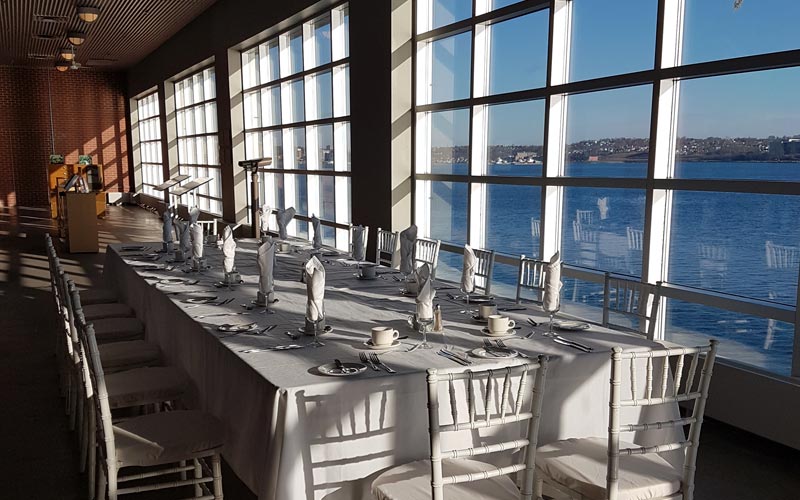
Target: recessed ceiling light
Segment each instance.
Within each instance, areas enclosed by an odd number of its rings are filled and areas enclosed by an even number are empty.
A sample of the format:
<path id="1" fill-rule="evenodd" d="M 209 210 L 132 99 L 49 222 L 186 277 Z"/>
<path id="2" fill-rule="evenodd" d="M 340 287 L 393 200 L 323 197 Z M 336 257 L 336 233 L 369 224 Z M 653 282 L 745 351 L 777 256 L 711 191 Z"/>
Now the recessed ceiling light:
<path id="1" fill-rule="evenodd" d="M 56 62 L 55 67 L 59 72 L 63 72 L 68 71 L 69 67 L 69 63 L 65 61 L 60 61 Z"/>
<path id="2" fill-rule="evenodd" d="M 78 31 L 69 31 L 67 34 L 67 39 L 72 45 L 77 46 L 81 45 L 85 40 L 85 33 Z"/>
<path id="3" fill-rule="evenodd" d="M 59 53 L 60 57 L 67 61 L 70 61 L 74 59 L 75 55 L 73 49 L 69 48 L 62 48 Z"/>
<path id="4" fill-rule="evenodd" d="M 88 23 L 92 23 L 98 19 L 101 10 L 97 7 L 83 6 L 78 6 L 77 10 L 78 16 L 81 20 Z"/>

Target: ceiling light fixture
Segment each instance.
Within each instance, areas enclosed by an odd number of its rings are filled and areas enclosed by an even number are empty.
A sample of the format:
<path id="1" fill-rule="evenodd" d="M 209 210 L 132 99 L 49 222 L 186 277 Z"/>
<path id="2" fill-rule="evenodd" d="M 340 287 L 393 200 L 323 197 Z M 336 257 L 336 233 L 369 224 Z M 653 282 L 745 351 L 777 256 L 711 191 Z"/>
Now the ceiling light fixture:
<path id="1" fill-rule="evenodd" d="M 72 48 L 62 48 L 59 53 L 60 57 L 67 61 L 69 61 L 73 60 L 75 56 L 74 49 Z"/>
<path id="2" fill-rule="evenodd" d="M 60 72 L 64 72 L 69 70 L 69 66 L 68 62 L 64 61 L 59 61 L 55 64 L 55 68 Z"/>
<path id="3" fill-rule="evenodd" d="M 78 31 L 69 31 L 67 34 L 67 39 L 72 45 L 77 46 L 81 45 L 85 40 L 85 33 Z"/>
<path id="4" fill-rule="evenodd" d="M 91 23 L 97 20 L 101 11 L 98 7 L 82 6 L 78 6 L 77 9 L 78 17 L 82 20 L 87 23 Z"/>

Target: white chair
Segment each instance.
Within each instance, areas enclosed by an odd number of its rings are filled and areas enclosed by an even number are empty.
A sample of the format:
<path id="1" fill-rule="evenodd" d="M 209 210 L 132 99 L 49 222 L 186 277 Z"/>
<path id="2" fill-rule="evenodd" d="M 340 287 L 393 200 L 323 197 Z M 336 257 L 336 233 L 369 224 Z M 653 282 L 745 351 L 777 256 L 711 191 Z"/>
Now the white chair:
<path id="1" fill-rule="evenodd" d="M 642 252 L 643 248 L 643 243 L 644 231 L 639 229 L 635 229 L 629 226 L 626 229 L 627 234 L 628 248 L 630 250 Z"/>
<path id="2" fill-rule="evenodd" d="M 376 254 L 375 262 L 380 265 L 383 265 L 392 268 L 394 267 L 394 256 L 397 250 L 397 246 L 399 237 L 399 232 L 388 231 L 378 228 L 377 231 Z"/>
<path id="3" fill-rule="evenodd" d="M 693 500 L 695 467 L 701 428 L 718 342 L 712 339 L 708 346 L 627 352 L 616 346 L 611 354 L 611 368 L 608 437 L 594 437 L 562 440 L 542 446 L 536 452 L 537 498 L 541 499 L 541 482 L 562 493 L 581 500 L 663 499 Z M 620 423 L 620 409 L 627 407 L 644 407 L 676 404 L 694 402 L 689 416 L 672 420 L 627 424 Z M 650 440 L 659 444 L 641 446 L 620 440 L 620 432 L 637 434 L 656 433 Z M 658 454 L 679 451 L 683 453 L 682 467 L 677 467 Z M 646 373 L 645 380 L 636 381 L 636 374 L 642 370 Z M 683 435 L 683 427 L 689 425 L 688 437 Z M 631 366 L 623 368 L 624 360 L 629 360 Z M 630 398 L 622 394 L 629 388 Z M 645 416 L 649 414 L 646 408 L 640 413 Z M 626 378 L 629 386 L 623 387 Z"/>
<path id="4" fill-rule="evenodd" d="M 218 232 L 217 225 L 218 227 L 218 219 L 214 219 L 210 220 L 198 220 L 197 223 L 199 225 L 203 228 L 203 234 L 206 242 L 211 243 L 215 243 L 217 238 Z"/>
<path id="5" fill-rule="evenodd" d="M 525 255 L 521 255 L 520 259 L 516 293 L 516 304 L 523 302 L 523 291 L 528 290 L 533 291 L 536 295 L 534 302 L 541 303 L 544 295 L 545 275 L 548 263 L 549 262 L 525 257 Z"/>
<path id="6" fill-rule="evenodd" d="M 606 273 L 604 283 L 604 295 L 602 324 L 606 327 L 635 333 L 644 334 L 650 339 L 654 338 L 657 314 L 661 296 L 661 281 L 654 285 L 626 278 L 615 276 L 610 273 Z M 618 316 L 627 318 L 629 322 L 623 323 L 617 321 Z"/>
<path id="7" fill-rule="evenodd" d="M 774 269 L 797 269 L 800 258 L 800 247 L 794 246 L 777 245 L 770 241 L 766 241 L 765 244 L 767 267 Z"/>
<path id="8" fill-rule="evenodd" d="M 224 432 L 221 422 L 212 415 L 197 411 L 170 411 L 136 417 L 114 424 L 112 419 L 106 382 L 92 325 L 87 325 L 81 348 L 87 361 L 86 393 L 92 408 L 90 414 L 92 423 L 96 425 L 100 457 L 96 468 L 99 473 L 98 494 L 103 499 L 116 500 L 120 495 L 195 485 L 194 498 L 222 500 L 222 494 L 220 450 L 224 442 Z M 137 467 L 136 472 L 122 476 L 121 471 L 129 467 Z M 163 476 L 163 482 L 152 483 Z M 189 471 L 194 475 L 187 479 Z M 179 478 L 175 479 L 174 474 L 180 474 Z M 132 481 L 137 481 L 130 486 L 126 486 Z M 175 464 L 169 467 L 162 467 L 168 464 Z"/>
<path id="9" fill-rule="evenodd" d="M 413 257 L 415 269 L 426 263 L 431 266 L 431 279 L 435 279 L 441 242 L 440 240 L 435 240 L 424 238 L 417 238 L 414 244 Z"/>
<path id="10" fill-rule="evenodd" d="M 536 239 L 540 238 L 541 232 L 541 227 L 540 229 L 541 224 L 539 219 L 531 218 L 531 234 L 534 239 Z"/>
<path id="11" fill-rule="evenodd" d="M 548 359 L 543 355 L 536 360 L 526 364 L 502 368 L 476 371 L 459 369 L 431 369 L 427 370 L 430 451 L 430 460 L 421 460 L 393 468 L 379 475 L 372 484 L 372 493 L 376 498 L 452 500 L 486 499 L 505 500 L 531 499 L 533 494 L 535 454 Z M 472 430 L 477 437 L 477 430 L 510 425 L 518 431 L 527 420 L 527 427 L 524 437 L 510 441 L 488 444 L 464 449 L 442 450 L 442 433 Z M 512 464 L 500 467 L 475 460 L 463 458 L 504 452 L 514 455 Z M 447 388 L 450 422 L 444 424 L 440 422 L 440 388 Z M 519 472 L 523 475 L 521 491 L 509 476 Z M 468 411 L 459 413 L 458 400 L 466 397 Z M 509 397 L 512 386 L 518 379 L 518 386 L 512 401 Z M 461 380 L 467 386 L 461 389 Z"/>
<path id="12" fill-rule="evenodd" d="M 482 293 L 489 296 L 491 288 L 491 282 L 495 259 L 495 251 L 474 248 L 473 251 L 476 257 L 476 263 L 474 283 L 475 292 Z"/>
<path id="13" fill-rule="evenodd" d="M 576 223 L 586 226 L 590 226 L 594 224 L 594 211 L 590 210 L 576 210 Z"/>

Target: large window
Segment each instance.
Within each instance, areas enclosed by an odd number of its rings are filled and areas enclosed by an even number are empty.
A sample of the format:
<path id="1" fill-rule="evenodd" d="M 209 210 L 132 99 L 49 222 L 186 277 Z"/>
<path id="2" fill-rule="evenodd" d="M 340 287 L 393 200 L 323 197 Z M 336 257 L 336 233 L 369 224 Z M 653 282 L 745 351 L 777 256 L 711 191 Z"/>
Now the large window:
<path id="1" fill-rule="evenodd" d="M 208 68 L 174 83 L 174 88 L 178 145 L 178 160 L 180 173 L 190 175 L 192 179 L 206 177 L 212 180 L 189 195 L 194 197 L 199 208 L 214 214 L 222 214 L 221 172 L 219 156 L 219 145 L 217 123 L 215 72 L 213 68 Z"/>
<path id="2" fill-rule="evenodd" d="M 498 251 L 495 279 L 497 293 L 513 293 L 518 255 L 550 257 L 558 249 L 565 263 L 562 311 L 599 321 L 605 273 L 621 274 L 652 283 L 665 282 L 658 336 L 694 344 L 712 335 L 723 340 L 722 356 L 778 374 L 800 376 L 800 353 L 793 352 L 800 252 L 800 180 L 799 41 L 793 21 L 800 9 L 793 0 L 660 2 L 656 0 L 606 0 L 500 1 L 416 0 L 415 67 L 415 220 L 423 235 L 443 239 L 443 262 L 455 268 L 464 242 Z"/>
<path id="3" fill-rule="evenodd" d="M 246 158 L 272 157 L 272 164 L 260 176 L 260 202 L 275 208 L 295 207 L 299 216 L 288 227 L 290 235 L 310 238 L 308 218 L 315 214 L 322 220 L 324 243 L 345 248 L 348 240 L 346 225 L 350 220 L 350 136 L 348 6 L 344 4 L 288 30 L 274 38 L 242 52 L 242 67 Z"/>
<path id="4" fill-rule="evenodd" d="M 163 193 L 154 190 L 154 187 L 164 183 L 159 103 L 157 91 L 137 100 L 138 137 L 141 171 L 141 189 L 143 193 L 153 196 L 161 197 Z"/>

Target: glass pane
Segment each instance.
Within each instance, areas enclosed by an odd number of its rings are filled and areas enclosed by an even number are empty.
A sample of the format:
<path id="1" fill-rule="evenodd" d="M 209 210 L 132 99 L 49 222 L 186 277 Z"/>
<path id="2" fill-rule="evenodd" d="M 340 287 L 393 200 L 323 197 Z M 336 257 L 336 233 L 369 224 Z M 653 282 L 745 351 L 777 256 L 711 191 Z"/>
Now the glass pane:
<path id="1" fill-rule="evenodd" d="M 205 109 L 206 131 L 210 133 L 214 133 L 217 132 L 217 110 L 215 101 L 205 104 Z"/>
<path id="2" fill-rule="evenodd" d="M 255 86 L 259 84 L 258 58 L 258 48 L 255 48 L 242 53 L 242 76 L 243 88 L 246 89 Z"/>
<path id="3" fill-rule="evenodd" d="M 596 0 L 592 1 L 571 1 L 573 19 L 570 64 L 570 81 L 576 81 L 643 70 L 652 69 L 654 64 L 657 9 L 658 0 Z"/>
<path id="4" fill-rule="evenodd" d="M 586 281 L 580 279 L 564 277 L 562 279 L 563 286 L 561 292 L 561 307 L 560 311 L 569 315 L 597 323 L 601 323 L 603 315 L 603 300 L 604 292 L 603 275 L 598 272 L 597 277 L 598 282 Z"/>
<path id="5" fill-rule="evenodd" d="M 207 151 L 208 165 L 219 165 L 219 150 L 218 139 L 216 135 L 206 137 Z"/>
<path id="6" fill-rule="evenodd" d="M 294 154 L 295 154 L 294 161 L 296 169 L 307 169 L 305 134 L 305 128 L 292 128 L 293 144 L 295 149 Z"/>
<path id="7" fill-rule="evenodd" d="M 271 168 L 282 169 L 284 168 L 283 154 L 282 135 L 280 131 L 264 131 L 262 137 L 263 152 L 264 156 L 272 158 Z"/>
<path id="8" fill-rule="evenodd" d="M 216 97 L 215 76 L 215 71 L 212 67 L 203 71 L 203 99 L 206 100 L 213 99 Z"/>
<path id="9" fill-rule="evenodd" d="M 261 96 L 262 120 L 262 126 L 266 126 L 281 125 L 281 100 L 280 87 L 276 85 L 277 86 L 261 89 Z"/>
<path id="10" fill-rule="evenodd" d="M 642 255 L 641 247 L 631 242 L 628 235 L 630 230 L 642 230 L 644 224 L 645 194 L 643 190 L 634 189 L 566 187 L 564 191 L 565 197 L 562 231 L 562 259 L 567 263 L 612 272 L 636 276 L 641 275 Z"/>
<path id="11" fill-rule="evenodd" d="M 720 340 L 718 355 L 788 377 L 791 373 L 792 352 L 794 337 L 794 329 L 792 324 L 672 299 L 666 301 L 666 323 L 665 340 L 683 345 L 704 345 L 712 337 Z"/>
<path id="12" fill-rule="evenodd" d="M 429 0 L 433 5 L 433 15 L 431 29 L 435 29 L 459 21 L 469 18 L 472 14 L 472 0 Z M 418 12 L 417 16 L 427 15 L 427 13 Z"/>
<path id="13" fill-rule="evenodd" d="M 537 257 L 539 253 L 541 199 L 541 188 L 537 186 L 528 186 L 497 184 L 489 184 L 485 186 L 486 192 L 485 222 L 486 226 L 486 247 L 502 253 L 518 256 L 523 254 L 529 257 Z"/>
<path id="14" fill-rule="evenodd" d="M 302 50 L 303 40 L 301 28 L 289 33 L 289 50 L 290 56 L 289 60 L 290 66 L 290 74 L 297 73 L 303 71 L 303 54 Z"/>
<path id="15" fill-rule="evenodd" d="M 549 10 L 540 11 L 491 25 L 490 32 L 489 94 L 496 94 L 542 87 L 546 85 L 548 40 Z"/>
<path id="16" fill-rule="evenodd" d="M 260 75 L 262 83 L 267 83 L 280 77 L 280 50 L 278 40 L 273 40 L 264 44 L 259 47 L 260 61 Z"/>
<path id="17" fill-rule="evenodd" d="M 488 106 L 486 110 L 487 114 L 488 132 L 487 171 L 489 175 L 514 176 L 542 176 L 544 124 L 544 100 L 537 100 Z"/>
<path id="18" fill-rule="evenodd" d="M 731 1 L 686 0 L 683 51 L 683 63 L 686 64 L 788 50 L 800 49 L 800 39 L 797 35 L 797 21 L 800 17 L 800 2 L 784 0 L 768 0 L 746 1 L 735 7 Z"/>
<path id="19" fill-rule="evenodd" d="M 567 160 L 565 175 L 576 177 L 643 177 L 647 176 L 652 88 L 649 84 L 648 85 L 574 95 L 568 96 L 567 147 Z"/>
<path id="20" fill-rule="evenodd" d="M 314 168 L 326 170 L 334 170 L 333 127 L 332 125 L 320 125 L 315 127 L 317 136 L 317 145 L 319 149 L 318 157 L 320 164 Z"/>
<path id="21" fill-rule="evenodd" d="M 204 110 L 204 105 L 198 105 L 192 109 L 194 116 L 194 124 L 195 128 L 194 133 L 201 134 L 206 132 L 206 124 Z"/>
<path id="22" fill-rule="evenodd" d="M 257 132 L 249 132 L 245 134 L 245 154 L 247 159 L 259 158 L 262 157 L 261 137 L 262 137 L 261 133 Z"/>
<path id="23" fill-rule="evenodd" d="M 495 10 L 512 4 L 520 2 L 522 0 L 490 0 L 490 10 Z"/>
<path id="24" fill-rule="evenodd" d="M 461 278 L 463 267 L 463 255 L 460 253 L 449 252 L 443 249 L 440 251 L 436 274 L 436 279 L 445 280 L 458 283 Z"/>
<path id="25" fill-rule="evenodd" d="M 260 105 L 260 100 L 261 94 L 258 90 L 254 92 L 246 93 L 244 96 L 244 128 L 255 128 L 261 126 Z"/>
<path id="26" fill-rule="evenodd" d="M 313 25 L 314 35 L 314 46 L 315 50 L 314 67 L 326 64 L 331 62 L 331 25 L 330 14 L 324 17 L 314 21 Z"/>
<path id="27" fill-rule="evenodd" d="M 798 104 L 800 104 L 800 67 L 680 81 L 680 107 L 678 117 L 678 134 L 675 178 L 775 180 L 800 181 L 800 134 Z"/>
<path id="28" fill-rule="evenodd" d="M 724 193 L 675 191 L 673 195 L 669 273 L 670 282 L 795 305 L 800 251 L 800 227 L 797 223 L 800 212 L 800 198 L 789 195 L 770 195 L 747 193 Z"/>
<path id="29" fill-rule="evenodd" d="M 430 216 L 430 237 L 458 245 L 464 245 L 467 240 L 467 216 L 468 184 L 463 183 L 431 181 Z"/>
<path id="30" fill-rule="evenodd" d="M 315 78 L 316 90 L 316 119 L 323 119 L 333 117 L 332 75 L 330 71 L 317 74 Z"/>
<path id="31" fill-rule="evenodd" d="M 336 221 L 335 186 L 335 177 L 323 176 L 319 178 L 320 200 L 320 212 L 319 217 L 325 220 L 332 221 Z M 336 233 L 335 228 L 327 226 L 321 226 L 323 241 L 325 245 L 335 246 L 335 241 Z"/>
<path id="32" fill-rule="evenodd" d="M 290 96 L 290 122 L 296 122 L 305 120 L 304 86 L 304 81 L 301 79 L 293 81 L 289 84 Z"/>
<path id="33" fill-rule="evenodd" d="M 432 103 L 466 98 L 470 97 L 470 69 L 472 32 L 466 32 L 461 34 L 431 42 L 432 56 L 433 58 L 430 83 Z"/>
<path id="34" fill-rule="evenodd" d="M 430 140 L 431 148 L 431 172 L 437 174 L 450 174 L 467 175 L 469 171 L 469 126 L 470 114 L 469 109 L 459 109 L 431 113 L 431 136 Z"/>

